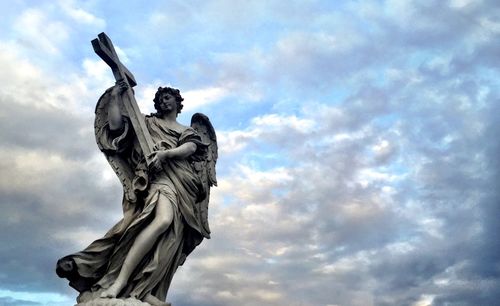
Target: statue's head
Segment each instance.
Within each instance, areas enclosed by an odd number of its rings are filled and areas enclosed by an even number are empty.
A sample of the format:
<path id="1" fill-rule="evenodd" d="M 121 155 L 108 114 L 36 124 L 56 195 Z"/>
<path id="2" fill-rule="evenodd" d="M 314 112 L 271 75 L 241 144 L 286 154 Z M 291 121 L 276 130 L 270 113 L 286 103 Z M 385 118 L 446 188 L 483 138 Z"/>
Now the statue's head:
<path id="1" fill-rule="evenodd" d="M 177 105 L 177 113 L 178 115 L 181 111 L 183 107 L 182 101 L 184 100 L 181 95 L 179 90 L 174 88 L 168 87 L 159 87 L 157 91 L 153 100 L 154 102 L 154 106 L 157 111 L 158 114 L 161 114 L 162 111 L 160 107 L 161 99 L 162 96 L 166 94 L 170 95 L 174 97 Z"/>

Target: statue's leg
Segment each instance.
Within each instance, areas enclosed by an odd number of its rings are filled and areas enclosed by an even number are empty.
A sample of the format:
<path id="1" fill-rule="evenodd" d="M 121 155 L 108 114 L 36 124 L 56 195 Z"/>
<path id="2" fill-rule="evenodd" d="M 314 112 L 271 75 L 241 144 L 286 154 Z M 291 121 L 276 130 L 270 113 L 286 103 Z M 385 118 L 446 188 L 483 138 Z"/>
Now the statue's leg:
<path id="1" fill-rule="evenodd" d="M 160 193 L 158 201 L 156 205 L 155 216 L 151 222 L 136 238 L 125 259 L 121 269 L 119 275 L 112 286 L 102 292 L 101 297 L 112 298 L 116 297 L 125 286 L 131 274 L 136 267 L 145 255 L 152 247 L 160 235 L 166 231 L 172 222 L 173 218 L 173 205 L 168 198 Z"/>

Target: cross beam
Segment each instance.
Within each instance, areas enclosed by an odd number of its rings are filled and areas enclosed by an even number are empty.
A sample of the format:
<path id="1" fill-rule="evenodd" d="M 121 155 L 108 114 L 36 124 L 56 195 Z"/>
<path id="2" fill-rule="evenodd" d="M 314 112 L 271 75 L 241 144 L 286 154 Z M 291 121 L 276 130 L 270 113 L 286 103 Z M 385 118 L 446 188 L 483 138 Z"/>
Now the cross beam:
<path id="1" fill-rule="evenodd" d="M 109 37 L 103 32 L 98 35 L 98 38 L 91 41 L 93 47 L 95 52 L 110 66 L 117 81 L 120 76 L 122 80 L 124 75 L 127 78 L 128 84 L 132 87 L 136 86 L 137 84 L 133 75 L 120 61 L 112 43 Z"/>
<path id="2" fill-rule="evenodd" d="M 152 139 L 145 123 L 144 117 L 140 111 L 131 88 L 137 84 L 133 75 L 120 61 L 112 43 L 109 37 L 103 32 L 91 42 L 94 50 L 111 68 L 116 81 L 125 80 L 129 86 L 122 98 L 123 104 L 139 142 L 141 148 L 145 157 L 149 156 L 152 153 L 153 143 Z M 149 166 L 150 160 L 147 157 L 146 161 Z"/>

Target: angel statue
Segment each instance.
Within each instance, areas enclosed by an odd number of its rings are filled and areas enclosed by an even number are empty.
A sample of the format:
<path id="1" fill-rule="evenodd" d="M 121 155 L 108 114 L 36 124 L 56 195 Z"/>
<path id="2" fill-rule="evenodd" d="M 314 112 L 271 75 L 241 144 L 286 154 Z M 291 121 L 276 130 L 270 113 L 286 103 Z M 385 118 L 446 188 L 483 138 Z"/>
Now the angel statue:
<path id="1" fill-rule="evenodd" d="M 200 113 L 193 115 L 190 127 L 177 123 L 177 116 L 183 108 L 183 99 L 178 89 L 167 87 L 159 87 L 153 100 L 156 112 L 146 116 L 140 114 L 154 145 L 151 154 L 145 155 L 139 144 L 137 133 L 131 123 L 131 116 L 124 106 L 125 93 L 132 92 L 128 82 L 121 80 L 100 97 L 96 107 L 95 132 L 98 147 L 103 152 L 122 184 L 124 193 L 122 203 L 124 217 L 106 233 L 104 237 L 93 242 L 82 251 L 63 257 L 58 261 L 56 271 L 59 276 L 68 279 L 70 286 L 80 292 L 77 305 L 109 305 L 95 302 L 112 299 L 133 299 L 141 301 L 145 305 L 171 305 L 165 301 L 173 275 L 186 258 L 204 238 L 211 238 L 207 218 L 210 187 L 216 185 L 215 168 L 217 157 L 217 145 L 215 132 L 208 118 Z"/>

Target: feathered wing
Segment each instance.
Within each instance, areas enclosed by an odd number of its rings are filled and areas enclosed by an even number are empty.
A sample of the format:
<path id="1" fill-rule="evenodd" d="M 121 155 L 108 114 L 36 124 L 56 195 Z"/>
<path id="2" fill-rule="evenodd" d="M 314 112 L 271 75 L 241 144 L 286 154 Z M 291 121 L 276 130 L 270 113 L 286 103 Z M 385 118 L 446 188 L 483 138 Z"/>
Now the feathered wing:
<path id="1" fill-rule="evenodd" d="M 131 141 L 127 138 L 129 125 L 125 123 L 125 131 L 112 142 L 108 141 L 110 138 L 108 126 L 108 116 L 107 112 L 108 106 L 111 100 L 110 88 L 98 100 L 95 111 L 95 120 L 94 124 L 96 140 L 98 147 L 105 155 L 109 163 L 122 184 L 124 191 L 124 203 L 133 203 L 137 201 L 137 197 L 134 191 L 133 185 L 132 183 L 135 176 L 133 167 L 126 159 L 120 150 L 120 142 Z M 124 109 L 121 109 L 122 114 L 125 115 Z M 128 207 L 124 207 L 124 211 L 128 209 Z"/>
<path id="2" fill-rule="evenodd" d="M 217 185 L 216 174 L 216 163 L 218 156 L 218 152 L 217 141 L 215 131 L 209 119 L 205 114 L 197 113 L 192 116 L 191 123 L 191 127 L 196 130 L 204 143 L 209 144 L 207 151 L 207 157 L 203 160 L 194 162 L 194 167 L 201 179 L 207 192 L 205 198 L 195 205 L 195 212 L 202 226 L 202 233 L 205 238 L 210 238 L 210 230 L 208 222 L 208 208 L 210 192 L 210 187 Z"/>

